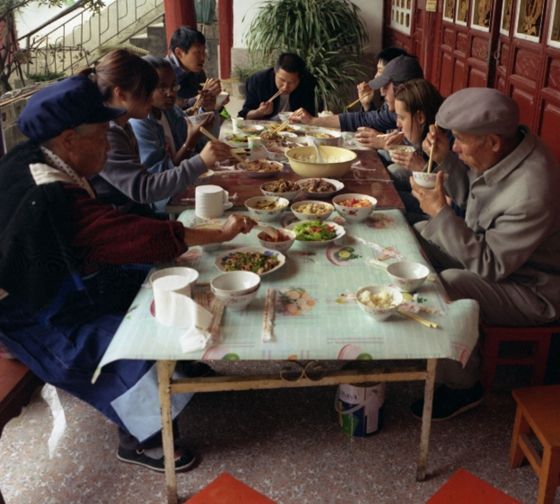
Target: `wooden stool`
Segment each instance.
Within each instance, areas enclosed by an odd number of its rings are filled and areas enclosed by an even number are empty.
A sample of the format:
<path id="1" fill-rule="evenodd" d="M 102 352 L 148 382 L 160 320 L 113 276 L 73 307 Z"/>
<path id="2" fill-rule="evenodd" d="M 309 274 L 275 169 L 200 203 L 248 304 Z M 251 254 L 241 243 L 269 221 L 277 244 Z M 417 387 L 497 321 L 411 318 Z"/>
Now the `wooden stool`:
<path id="1" fill-rule="evenodd" d="M 531 385 L 542 385 L 545 375 L 551 336 L 556 333 L 560 333 L 560 326 L 556 325 L 533 327 L 514 327 L 482 326 L 482 331 L 484 335 L 484 341 L 482 351 L 482 382 L 486 391 L 490 390 L 494 382 L 497 365 L 523 365 L 532 367 Z M 528 343 L 532 349 L 528 355 L 525 351 L 522 355 L 500 355 L 500 346 L 506 342 Z"/>
<path id="2" fill-rule="evenodd" d="M 426 504 L 522 504 L 518 501 L 480 479 L 464 469 L 458 469 L 452 476 L 432 497 L 428 500 Z"/>
<path id="3" fill-rule="evenodd" d="M 517 404 L 517 408 L 510 453 L 510 464 L 512 468 L 520 466 L 525 457 L 528 460 L 539 479 L 539 488 L 537 500 L 537 504 L 552 504 L 555 498 L 556 488 L 560 482 L 560 400 L 560 385 L 534 387 L 514 390 L 512 394 Z M 530 434 L 535 435 L 543 448 L 542 458 L 530 441 Z"/>

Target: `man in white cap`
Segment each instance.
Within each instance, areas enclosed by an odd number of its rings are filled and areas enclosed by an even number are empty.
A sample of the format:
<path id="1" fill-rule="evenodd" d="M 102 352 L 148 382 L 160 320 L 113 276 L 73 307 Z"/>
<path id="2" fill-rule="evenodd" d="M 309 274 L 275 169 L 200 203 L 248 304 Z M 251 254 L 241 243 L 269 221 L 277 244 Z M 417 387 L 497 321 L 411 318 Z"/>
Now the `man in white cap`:
<path id="1" fill-rule="evenodd" d="M 433 126 L 422 147 L 428 152 L 433 147 L 433 157 L 439 168 L 435 189 L 429 190 L 412 183 L 413 193 L 430 219 L 415 226 L 434 265 L 441 270 L 441 279 L 451 299 L 471 298 L 479 302 L 482 321 L 490 325 L 531 326 L 553 322 L 560 317 L 560 212 L 557 191 L 560 186 L 560 168 L 554 156 L 535 135 L 518 123 L 518 106 L 512 99 L 491 88 L 467 88 L 455 93 L 444 101 L 436 117 L 437 128 Z M 475 406 L 482 401 L 482 389 L 479 382 L 479 358 L 475 350 L 464 370 L 456 361 L 443 361 L 438 368 L 438 380 L 446 384 L 437 390 L 434 399 L 433 418 L 447 419 Z M 448 197 L 465 210 L 465 219 L 458 217 L 451 209 Z M 414 416 L 421 416 L 422 401 L 412 405 Z M 447 135 L 443 130 L 451 130 L 454 140 L 451 151 Z"/>

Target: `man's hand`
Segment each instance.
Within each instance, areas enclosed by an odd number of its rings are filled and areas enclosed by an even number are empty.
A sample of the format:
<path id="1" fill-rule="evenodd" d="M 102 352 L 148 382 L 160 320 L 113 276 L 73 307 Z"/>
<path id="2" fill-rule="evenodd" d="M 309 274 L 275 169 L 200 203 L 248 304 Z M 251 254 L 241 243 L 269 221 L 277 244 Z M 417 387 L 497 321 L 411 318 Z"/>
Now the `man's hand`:
<path id="1" fill-rule="evenodd" d="M 218 96 L 222 90 L 221 86 L 221 82 L 219 79 L 213 78 L 209 78 L 204 84 L 201 92 L 205 92 L 213 96 L 214 96 L 214 98 Z"/>
<path id="2" fill-rule="evenodd" d="M 412 176 L 410 177 L 410 181 L 412 188 L 412 195 L 419 201 L 421 209 L 427 214 L 432 217 L 435 217 L 444 207 L 449 206 L 444 188 L 444 182 L 445 174 L 442 172 L 438 172 L 436 176 L 436 186 L 432 189 L 427 189 L 420 186 L 415 183 Z"/>
<path id="3" fill-rule="evenodd" d="M 369 110 L 373 97 L 374 90 L 365 82 L 360 82 L 357 86 L 358 97 L 362 106 L 366 111 Z"/>
<path id="4" fill-rule="evenodd" d="M 266 102 L 261 102 L 258 108 L 253 110 L 249 111 L 247 115 L 247 119 L 260 119 L 269 115 L 273 113 L 273 103 L 269 101 L 264 101 Z"/>
<path id="5" fill-rule="evenodd" d="M 384 149 L 392 143 L 398 144 L 402 143 L 403 134 L 398 131 L 388 134 L 382 134 L 378 131 L 374 129 L 366 127 L 358 127 L 356 135 L 356 139 L 361 143 L 369 148 Z"/>
<path id="6" fill-rule="evenodd" d="M 231 147 L 223 142 L 217 141 L 208 141 L 200 153 L 200 155 L 207 168 L 209 169 L 213 168 L 216 162 L 223 161 L 231 157 Z"/>
<path id="7" fill-rule="evenodd" d="M 429 156 L 433 145 L 433 161 L 439 164 L 444 160 L 450 149 L 449 140 L 445 131 L 441 129 L 434 124 L 429 126 L 429 131 L 422 144 L 423 151 Z"/>
<path id="8" fill-rule="evenodd" d="M 222 241 L 229 241 L 240 233 L 247 234 L 257 223 L 252 219 L 248 217 L 237 214 L 234 214 L 229 216 L 225 223 L 223 225 L 221 229 Z"/>
<path id="9" fill-rule="evenodd" d="M 292 113 L 289 119 L 290 123 L 295 123 L 310 124 L 314 118 L 311 114 L 301 107 L 300 109 L 299 109 Z"/>

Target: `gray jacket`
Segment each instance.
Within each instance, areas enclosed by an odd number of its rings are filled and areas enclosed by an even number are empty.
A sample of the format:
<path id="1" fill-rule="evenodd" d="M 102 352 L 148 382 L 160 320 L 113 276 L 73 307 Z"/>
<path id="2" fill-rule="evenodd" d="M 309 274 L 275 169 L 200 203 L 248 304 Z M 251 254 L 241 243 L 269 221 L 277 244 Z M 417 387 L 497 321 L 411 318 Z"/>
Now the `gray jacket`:
<path id="1" fill-rule="evenodd" d="M 515 150 L 490 169 L 479 175 L 467 167 L 451 152 L 439 167 L 449 174 L 446 188 L 453 200 L 466 209 L 465 219 L 458 218 L 450 208 L 446 208 L 428 222 L 422 231 L 422 237 L 441 248 L 470 271 L 490 282 L 511 282 L 530 287 L 546 304 L 546 314 L 551 320 L 560 317 L 560 208 L 557 191 L 560 186 L 560 168 L 552 153 L 533 135 L 525 127 L 520 127 L 524 137 Z"/>
<path id="2" fill-rule="evenodd" d="M 126 210 L 133 202 L 147 204 L 159 203 L 157 209 L 161 210 L 167 200 L 175 194 L 183 192 L 189 184 L 193 184 L 197 177 L 206 171 L 206 166 L 199 155 L 183 161 L 176 167 L 157 173 L 150 173 L 140 161 L 138 146 L 131 126 L 127 123 L 122 127 L 111 121 L 107 136 L 110 146 L 107 162 L 102 172 L 91 181 L 99 199 Z"/>

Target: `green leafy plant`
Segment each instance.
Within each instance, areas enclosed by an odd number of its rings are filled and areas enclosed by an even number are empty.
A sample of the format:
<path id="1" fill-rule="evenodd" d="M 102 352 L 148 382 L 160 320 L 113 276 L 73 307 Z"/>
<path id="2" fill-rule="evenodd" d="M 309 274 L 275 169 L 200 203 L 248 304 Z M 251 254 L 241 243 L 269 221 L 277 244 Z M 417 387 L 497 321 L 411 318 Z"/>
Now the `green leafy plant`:
<path id="1" fill-rule="evenodd" d="M 259 8 L 249 27 L 246 39 L 251 59 L 272 62 L 279 52 L 293 52 L 298 54 L 305 60 L 308 70 L 317 79 L 316 100 L 335 112 L 342 110 L 351 95 L 355 95 L 355 85 L 366 76 L 365 68 L 359 63 L 363 47 L 368 40 L 367 32 L 358 7 L 348 0 L 266 0 Z"/>

